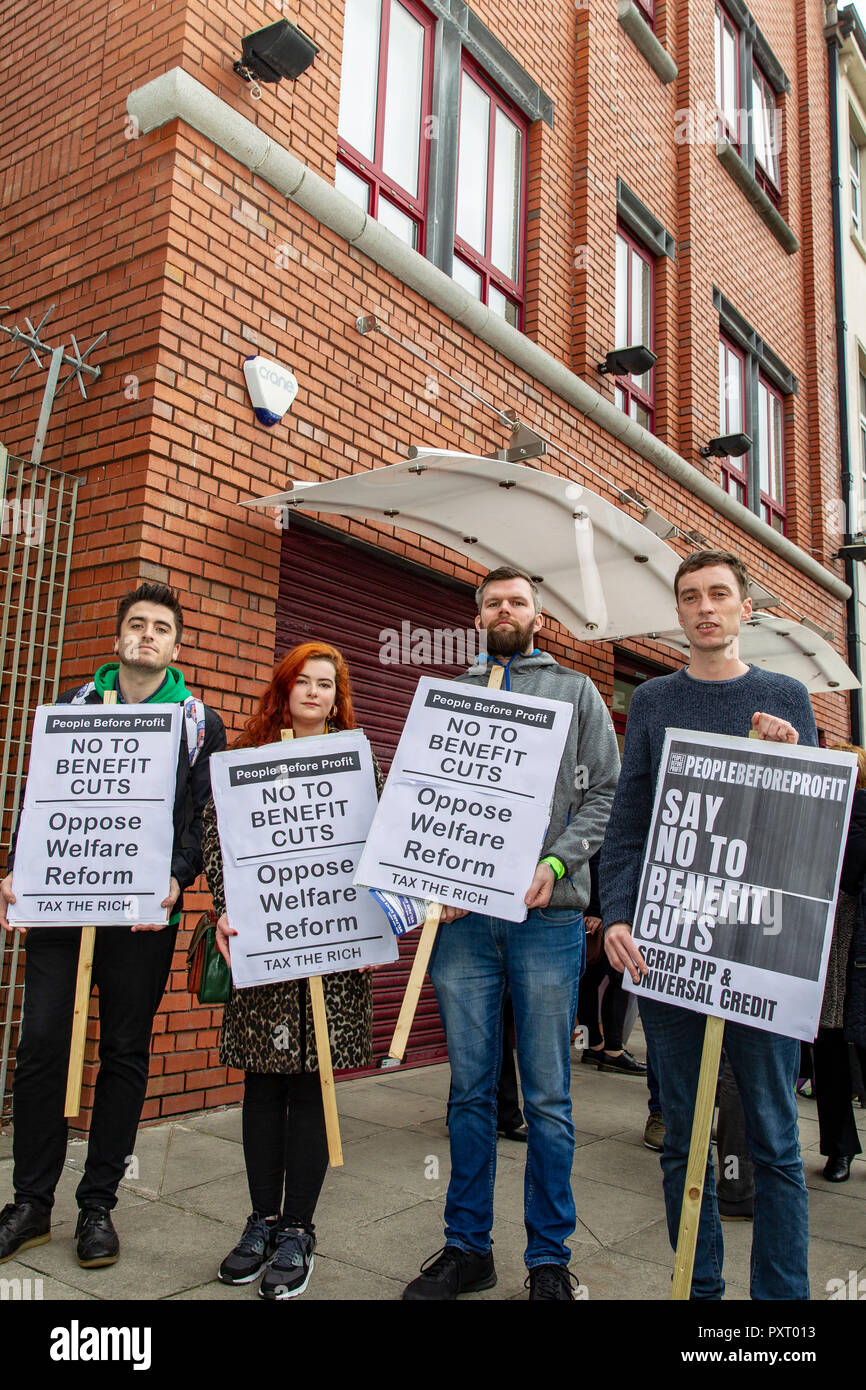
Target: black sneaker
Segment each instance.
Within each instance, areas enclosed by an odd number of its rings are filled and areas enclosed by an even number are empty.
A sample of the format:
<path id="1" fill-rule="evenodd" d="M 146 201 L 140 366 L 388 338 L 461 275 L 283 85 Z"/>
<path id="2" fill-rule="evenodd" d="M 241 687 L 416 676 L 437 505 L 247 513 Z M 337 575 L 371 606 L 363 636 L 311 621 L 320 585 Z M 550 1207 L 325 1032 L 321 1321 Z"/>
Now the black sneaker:
<path id="1" fill-rule="evenodd" d="M 607 1072 L 618 1072 L 627 1074 L 645 1076 L 647 1069 L 646 1064 L 639 1061 L 627 1050 L 623 1050 L 617 1057 L 603 1051 L 598 1054 L 598 1066 L 600 1071 Z"/>
<path id="2" fill-rule="evenodd" d="M 110 1210 L 106 1207 L 81 1208 L 75 1232 L 78 1262 L 81 1267 L 92 1268 L 112 1265 L 119 1258 L 119 1240 L 111 1219 Z"/>
<path id="3" fill-rule="evenodd" d="M 529 1287 L 529 1301 L 549 1300 L 574 1301 L 573 1287 L 578 1282 L 567 1266 L 555 1264 L 542 1264 L 531 1269 L 523 1287 Z"/>
<path id="4" fill-rule="evenodd" d="M 465 1252 L 454 1246 L 447 1245 L 421 1266 L 421 1274 L 407 1286 L 402 1295 L 402 1300 L 454 1300 L 459 1294 L 484 1290 L 495 1286 L 497 1281 L 491 1249 L 485 1253 Z"/>
<path id="5" fill-rule="evenodd" d="M 266 1265 L 274 1250 L 274 1239 L 276 1232 L 276 1222 L 269 1223 L 254 1211 L 247 1219 L 245 1230 L 237 1244 L 222 1262 L 218 1272 L 220 1281 L 230 1285 L 239 1285 L 253 1281 Z"/>
<path id="6" fill-rule="evenodd" d="M 28 1201 L 8 1203 L 0 1213 L 0 1264 L 11 1258 L 18 1252 L 48 1242 L 50 1238 L 50 1210 Z"/>
<path id="7" fill-rule="evenodd" d="M 306 1290 L 314 1263 L 315 1235 L 302 1227 L 285 1227 L 276 1229 L 274 1253 L 270 1260 L 259 1289 L 259 1294 L 266 1299 L 281 1300 L 297 1296 Z"/>

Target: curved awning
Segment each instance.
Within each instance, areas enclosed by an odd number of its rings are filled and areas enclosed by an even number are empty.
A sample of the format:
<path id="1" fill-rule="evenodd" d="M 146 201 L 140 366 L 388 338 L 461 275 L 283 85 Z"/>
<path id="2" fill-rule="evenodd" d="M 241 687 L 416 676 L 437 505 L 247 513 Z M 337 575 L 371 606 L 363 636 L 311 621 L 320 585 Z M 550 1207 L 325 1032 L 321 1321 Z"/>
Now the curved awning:
<path id="1" fill-rule="evenodd" d="M 740 626 L 739 651 L 743 661 L 794 677 L 802 682 L 810 692 L 843 691 L 859 688 L 860 684 L 844 660 L 826 639 L 804 625 L 759 612 Z M 688 659 L 689 645 L 680 628 L 661 632 L 654 632 L 647 635 L 677 650 L 684 659 Z"/>
<path id="2" fill-rule="evenodd" d="M 322 482 L 301 482 L 282 494 L 248 500 L 242 505 L 261 508 L 291 506 L 301 511 L 386 522 L 402 530 L 425 537 L 463 555 L 487 570 L 511 563 L 540 578 L 544 608 L 579 640 L 612 640 L 644 634 L 654 628 L 667 628 L 673 616 L 673 578 L 681 559 L 662 539 L 612 504 L 571 479 L 524 465 L 448 451 L 428 450 L 407 461 Z"/>

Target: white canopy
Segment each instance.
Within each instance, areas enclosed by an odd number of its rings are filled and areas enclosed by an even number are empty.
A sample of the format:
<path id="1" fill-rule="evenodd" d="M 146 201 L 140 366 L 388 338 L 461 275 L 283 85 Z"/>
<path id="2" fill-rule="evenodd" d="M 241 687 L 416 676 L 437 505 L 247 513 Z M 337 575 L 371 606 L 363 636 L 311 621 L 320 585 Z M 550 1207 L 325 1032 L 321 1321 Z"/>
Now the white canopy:
<path id="1" fill-rule="evenodd" d="M 843 659 L 827 640 L 804 625 L 759 612 L 740 626 L 739 650 L 742 660 L 760 667 L 792 676 L 801 681 L 811 693 L 857 689 L 860 684 Z M 689 648 L 682 629 L 647 634 L 680 652 L 684 659 L 688 657 Z"/>
<path id="2" fill-rule="evenodd" d="M 246 501 L 245 506 L 268 507 L 297 504 L 299 510 L 388 522 L 405 531 L 426 537 L 490 569 L 506 564 L 518 566 L 540 579 L 544 608 L 580 640 L 614 640 L 669 626 L 673 614 L 672 581 L 681 559 L 664 541 L 612 504 L 569 478 L 520 464 L 431 449 L 407 461 L 323 482 L 299 483 L 286 493 Z"/>
<path id="3" fill-rule="evenodd" d="M 681 558 L 658 536 L 611 503 L 571 479 L 530 466 L 448 451 L 427 450 L 406 461 L 321 482 L 299 482 L 287 491 L 269 497 L 248 499 L 243 505 L 256 508 L 296 507 L 301 511 L 387 522 L 412 534 L 424 536 L 490 569 L 505 564 L 517 565 L 539 579 L 545 609 L 580 641 L 608 641 L 643 635 L 654 637 L 687 657 L 688 647 L 681 630 L 668 627 L 674 615 L 673 580 Z M 823 638 L 805 626 L 760 613 L 741 627 L 740 650 L 743 660 L 799 678 L 811 692 L 856 689 L 859 684 L 841 656 Z M 752 594 L 758 603 L 772 598 L 761 590 Z"/>

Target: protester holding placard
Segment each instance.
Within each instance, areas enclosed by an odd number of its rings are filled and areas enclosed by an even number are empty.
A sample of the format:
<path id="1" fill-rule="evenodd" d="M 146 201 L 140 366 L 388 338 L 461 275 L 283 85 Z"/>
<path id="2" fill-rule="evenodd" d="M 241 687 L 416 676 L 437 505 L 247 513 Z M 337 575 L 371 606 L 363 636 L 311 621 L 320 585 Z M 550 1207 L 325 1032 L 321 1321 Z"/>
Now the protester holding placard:
<path id="1" fill-rule="evenodd" d="M 528 1135 L 525 1211 L 530 1300 L 572 1300 L 568 1240 L 577 1222 L 570 1178 L 574 1143 L 570 1096 L 570 1043 L 585 952 L 583 913 L 590 895 L 589 860 L 600 844 L 612 802 L 620 758 L 608 710 L 590 679 L 561 665 L 535 648 L 535 635 L 543 624 L 537 584 L 521 570 L 505 567 L 489 573 L 477 592 L 477 628 L 486 633 L 488 658 L 504 667 L 504 689 L 523 697 L 540 697 L 572 706 L 571 721 L 556 778 L 549 823 L 534 873 L 520 894 L 529 914 L 520 922 L 446 906 L 429 966 L 446 1034 L 453 1084 L 448 1116 L 452 1171 L 445 1208 L 445 1245 L 403 1292 L 406 1300 L 445 1300 L 496 1284 L 491 1242 L 496 1144 L 496 1091 L 502 1048 L 502 1001 L 507 987 L 513 1000 L 518 1058 Z M 477 690 L 489 682 L 486 662 L 460 678 Z"/>
<path id="2" fill-rule="evenodd" d="M 686 558 L 673 581 L 678 619 L 690 643 L 689 665 L 672 675 L 648 680 L 633 695 L 626 731 L 622 771 L 601 858 L 600 883 L 608 960 L 636 983 L 649 968 L 631 932 L 666 727 L 745 737 L 752 728 L 763 740 L 817 746 L 817 732 L 807 690 L 798 680 L 746 665 L 738 655 L 738 628 L 751 613 L 748 576 L 741 559 L 727 552 L 703 551 Z M 727 1021 L 724 1046 L 740 1091 L 755 1174 L 754 1221 L 750 1290 L 754 1299 L 808 1299 L 808 1200 L 798 1139 L 798 1115 L 794 1091 L 800 1056 L 799 1041 L 738 1022 Z M 642 997 L 641 1016 L 659 1082 L 666 1131 L 662 1163 L 669 1237 L 676 1249 L 705 1024 L 702 1013 Z M 696 1299 L 721 1299 L 723 1246 L 712 1167 L 708 1162 L 699 1224 L 691 1296 Z"/>
<path id="3" fill-rule="evenodd" d="M 97 927 L 92 977 L 99 990 L 100 1056 L 84 1173 L 75 1194 L 81 1211 L 76 1229 L 78 1261 L 84 1268 L 113 1264 L 120 1248 L 110 1214 L 115 1205 L 117 1188 L 131 1156 L 147 1085 L 152 1025 L 168 979 L 182 907 L 182 893 L 201 873 L 201 813 L 210 793 L 209 758 L 226 744 L 220 716 L 188 692 L 180 670 L 169 664 L 177 659 L 183 628 L 182 610 L 174 592 L 165 585 L 146 583 L 124 597 L 118 608 L 114 649 L 118 660 L 99 667 L 92 682 L 60 696 L 58 704 L 83 707 L 102 703 L 104 691 L 115 691 L 118 704 L 182 705 L 185 729 L 178 753 L 172 818 L 173 842 L 169 891 L 160 905 L 168 916 L 168 923 Z M 81 929 L 61 926 L 32 928 L 27 937 L 23 1021 L 14 1079 L 14 1201 L 0 1214 L 0 1261 L 50 1238 L 50 1214 L 66 1155 L 67 1125 L 64 1114 L 67 1061 Z M 12 885 L 13 852 L 9 860 L 9 875 L 0 886 L 0 927 L 11 929 L 6 914 L 16 899 Z M 108 811 L 123 805 L 121 788 L 103 789 Z"/>
<path id="4" fill-rule="evenodd" d="M 315 1242 L 314 1213 L 329 1162 L 309 989 L 303 978 L 233 990 L 225 1008 L 220 1044 L 221 1063 L 244 1071 L 243 1149 L 253 1210 L 239 1241 L 220 1266 L 219 1279 L 228 1284 L 250 1283 L 265 1269 L 259 1293 L 267 1299 L 288 1299 L 305 1291 L 313 1265 Z M 295 647 L 281 660 L 235 747 L 252 748 L 280 741 L 282 729 L 292 729 L 295 740 L 356 727 L 347 664 L 339 651 L 327 644 L 311 642 Z M 372 1062 L 372 983 L 368 971 L 348 970 L 322 977 L 334 1069 L 361 1068 Z M 213 801 L 205 810 L 203 840 L 205 871 L 218 915 L 217 943 L 230 964 L 230 940 L 239 934 L 226 915 L 223 862 Z M 378 787 L 382 776 L 374 760 Z"/>

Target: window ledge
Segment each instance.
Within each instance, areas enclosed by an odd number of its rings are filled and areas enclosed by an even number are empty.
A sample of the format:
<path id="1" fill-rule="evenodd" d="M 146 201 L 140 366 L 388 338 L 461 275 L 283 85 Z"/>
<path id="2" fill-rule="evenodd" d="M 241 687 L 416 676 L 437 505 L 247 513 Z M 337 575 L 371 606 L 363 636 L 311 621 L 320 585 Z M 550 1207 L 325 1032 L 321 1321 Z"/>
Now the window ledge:
<path id="1" fill-rule="evenodd" d="M 866 260 L 866 245 L 857 230 L 852 221 L 850 229 L 850 233 L 851 239 L 863 259 Z"/>
<path id="2" fill-rule="evenodd" d="M 739 155 L 727 140 L 719 140 L 716 146 L 717 157 L 744 193 L 750 203 L 788 254 L 793 254 L 799 250 L 799 241 Z"/>
<path id="3" fill-rule="evenodd" d="M 656 37 L 636 7 L 632 0 L 618 0 L 618 20 L 663 83 L 668 84 L 678 76 L 677 66 Z"/>

